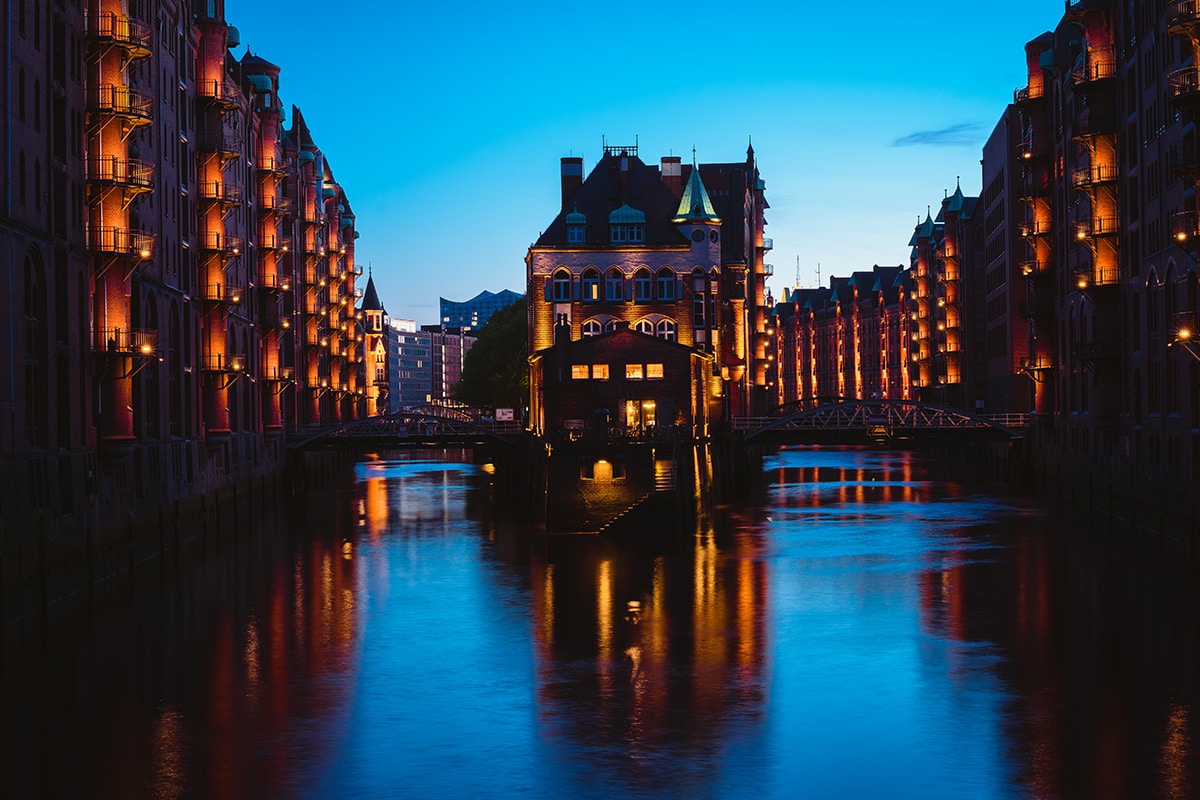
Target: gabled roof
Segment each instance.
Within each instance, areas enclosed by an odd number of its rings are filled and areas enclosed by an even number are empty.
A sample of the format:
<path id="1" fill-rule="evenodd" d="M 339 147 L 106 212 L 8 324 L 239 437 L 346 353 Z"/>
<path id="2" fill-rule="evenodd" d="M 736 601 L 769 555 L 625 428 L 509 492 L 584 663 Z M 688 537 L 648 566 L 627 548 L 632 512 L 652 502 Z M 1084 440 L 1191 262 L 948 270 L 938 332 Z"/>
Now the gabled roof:
<path id="1" fill-rule="evenodd" d="M 629 343 L 635 344 L 639 351 L 672 350 L 676 352 L 682 352 L 709 360 L 713 359 L 713 355 L 677 342 L 651 335 L 641 333 L 624 324 L 613 330 L 607 331 L 595 336 L 590 336 L 570 342 L 571 359 L 576 362 L 589 359 L 597 352 L 619 340 L 627 340 L 631 337 L 637 338 Z M 551 353 L 557 345 L 536 351 L 531 359 Z"/>
<path id="2" fill-rule="evenodd" d="M 611 248 L 609 226 L 603 222 L 609 220 L 612 213 L 628 207 L 617 216 L 633 218 L 632 212 L 641 212 L 645 226 L 642 247 L 686 245 L 687 239 L 671 221 L 679 201 L 662 180 L 658 168 L 645 164 L 637 155 L 606 153 L 570 198 L 570 202 L 560 212 L 535 242 L 534 247 L 577 247 L 581 245 L 602 248 Z M 585 229 L 585 243 L 569 242 L 566 228 L 569 215 L 573 224 L 579 224 L 577 214 L 592 222 Z"/>

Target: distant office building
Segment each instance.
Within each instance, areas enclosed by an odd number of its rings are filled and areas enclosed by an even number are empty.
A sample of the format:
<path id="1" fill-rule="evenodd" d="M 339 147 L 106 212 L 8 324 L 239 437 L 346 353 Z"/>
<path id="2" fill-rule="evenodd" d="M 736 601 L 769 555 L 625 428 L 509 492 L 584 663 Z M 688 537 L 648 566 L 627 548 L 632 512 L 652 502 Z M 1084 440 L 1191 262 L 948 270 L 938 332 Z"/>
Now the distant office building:
<path id="1" fill-rule="evenodd" d="M 484 291 L 467 301 L 458 302 L 440 298 L 440 318 L 443 326 L 465 329 L 477 330 L 484 326 L 492 314 L 517 302 L 524 300 L 524 295 L 507 290 L 497 293 Z"/>
<path id="2" fill-rule="evenodd" d="M 476 338 L 462 329 L 436 325 L 421 326 L 419 330 L 411 320 L 389 320 L 388 346 L 389 370 L 389 411 L 397 411 L 403 408 L 433 403 L 438 404 L 454 401 L 454 389 L 461 377 L 464 358 Z"/>

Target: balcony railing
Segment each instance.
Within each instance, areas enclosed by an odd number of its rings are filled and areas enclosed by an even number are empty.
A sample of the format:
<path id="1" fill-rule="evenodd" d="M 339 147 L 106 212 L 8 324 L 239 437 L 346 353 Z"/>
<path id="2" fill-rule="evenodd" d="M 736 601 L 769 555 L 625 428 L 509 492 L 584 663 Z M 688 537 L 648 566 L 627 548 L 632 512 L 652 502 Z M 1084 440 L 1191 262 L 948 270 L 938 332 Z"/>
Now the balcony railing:
<path id="1" fill-rule="evenodd" d="M 1094 55 L 1086 60 L 1083 64 L 1073 70 L 1071 74 L 1071 81 L 1077 87 L 1083 87 L 1094 82 L 1117 78 L 1117 61 L 1110 55 L 1102 56 Z"/>
<path id="2" fill-rule="evenodd" d="M 1020 266 L 1021 272 L 1024 277 L 1029 277 L 1043 273 L 1047 271 L 1049 267 L 1048 263 L 1034 259 L 1021 262 Z"/>
<path id="3" fill-rule="evenodd" d="M 287 366 L 274 366 L 265 368 L 263 376 L 265 380 L 272 381 L 290 381 L 295 379 L 295 368 Z"/>
<path id="4" fill-rule="evenodd" d="M 196 93 L 200 97 L 228 107 L 236 106 L 242 95 L 241 90 L 235 85 L 222 79 L 197 80 Z"/>
<path id="5" fill-rule="evenodd" d="M 125 257 L 142 260 L 148 260 L 154 256 L 155 235 L 141 231 L 109 226 L 102 227 L 92 227 L 88 229 L 88 249 L 94 253 Z"/>
<path id="6" fill-rule="evenodd" d="M 290 198 L 280 196 L 272 194 L 265 194 L 259 197 L 259 209 L 262 211 L 275 214 L 290 214 L 292 209 L 292 204 Z"/>
<path id="7" fill-rule="evenodd" d="M 214 282 L 203 284 L 201 288 L 202 299 L 207 301 L 232 304 L 237 304 L 241 302 L 243 293 L 240 286 L 229 283 Z"/>
<path id="8" fill-rule="evenodd" d="M 241 155 L 241 142 L 239 138 L 225 131 L 199 134 L 196 145 L 201 152 L 216 153 L 226 159 L 237 157 Z"/>
<path id="9" fill-rule="evenodd" d="M 212 252 L 219 252 L 228 256 L 238 256 L 242 252 L 243 242 L 239 237 L 230 236 L 220 231 L 199 231 L 200 250 Z"/>
<path id="10" fill-rule="evenodd" d="M 267 273 L 260 276 L 260 285 L 264 288 L 273 291 L 290 291 L 291 287 L 291 281 L 289 277 L 275 273 Z"/>
<path id="11" fill-rule="evenodd" d="M 86 17 L 86 34 L 88 39 L 104 43 L 112 43 L 122 48 L 130 58 L 141 58 L 149 56 L 152 51 L 152 29 L 150 25 L 130 17 L 112 12 L 102 13 L 89 13 Z"/>
<path id="12" fill-rule="evenodd" d="M 762 242 L 762 248 L 764 251 L 773 250 L 773 238 L 767 237 L 763 237 Z"/>
<path id="13" fill-rule="evenodd" d="M 1032 220 L 1018 223 L 1018 229 L 1021 236 L 1025 238 L 1046 235 L 1051 232 L 1051 220 Z"/>
<path id="14" fill-rule="evenodd" d="M 87 180 L 94 182 L 112 183 L 127 188 L 141 190 L 148 190 L 153 188 L 154 166 L 136 159 L 120 158 L 113 156 L 93 156 L 87 160 Z"/>
<path id="15" fill-rule="evenodd" d="M 1187 36 L 1200 26 L 1200 2 L 1196 0 L 1175 0 L 1168 5 L 1167 16 L 1167 28 L 1169 33 L 1179 36 Z"/>
<path id="16" fill-rule="evenodd" d="M 1096 215 L 1089 218 L 1076 221 L 1075 226 L 1075 234 L 1077 239 L 1081 240 L 1093 237 L 1114 235 L 1118 232 L 1119 218 L 1115 216 Z"/>
<path id="17" fill-rule="evenodd" d="M 147 356 L 155 354 L 157 350 L 158 331 L 151 329 L 133 329 L 117 327 L 93 328 L 92 337 L 92 347 L 95 352 L 105 352 L 123 354 L 134 354 Z"/>
<path id="18" fill-rule="evenodd" d="M 259 172 L 266 173 L 271 173 L 277 175 L 284 175 L 287 171 L 287 165 L 285 159 L 271 155 L 262 157 L 257 161 L 256 168 Z"/>
<path id="19" fill-rule="evenodd" d="M 1168 74 L 1168 95 L 1172 100 L 1181 101 L 1190 101 L 1200 95 L 1200 68 L 1193 66 L 1176 70 Z"/>
<path id="20" fill-rule="evenodd" d="M 242 187 L 226 183 L 222 181 L 201 181 L 198 186 L 200 200 L 215 202 L 224 205 L 234 206 L 241 204 L 243 195 Z"/>
<path id="21" fill-rule="evenodd" d="M 1116 181 L 1118 176 L 1118 170 L 1116 164 L 1094 164 L 1075 168 L 1072 173 L 1072 183 L 1077 188 L 1087 187 L 1103 183 L 1110 183 Z"/>
<path id="22" fill-rule="evenodd" d="M 1019 88 L 1014 91 L 1014 103 L 1019 104 L 1028 102 L 1032 100 L 1040 99 L 1044 97 L 1044 86 L 1028 86 Z"/>
<path id="23" fill-rule="evenodd" d="M 87 109 L 92 114 L 110 114 L 121 117 L 134 124 L 147 124 L 153 121 L 153 98 L 149 95 L 118 84 L 102 84 L 88 88 Z"/>
<path id="24" fill-rule="evenodd" d="M 246 358 L 242 355 L 218 354 L 204 354 L 202 364 L 204 370 L 215 372 L 236 372 L 243 371 L 246 366 Z"/>

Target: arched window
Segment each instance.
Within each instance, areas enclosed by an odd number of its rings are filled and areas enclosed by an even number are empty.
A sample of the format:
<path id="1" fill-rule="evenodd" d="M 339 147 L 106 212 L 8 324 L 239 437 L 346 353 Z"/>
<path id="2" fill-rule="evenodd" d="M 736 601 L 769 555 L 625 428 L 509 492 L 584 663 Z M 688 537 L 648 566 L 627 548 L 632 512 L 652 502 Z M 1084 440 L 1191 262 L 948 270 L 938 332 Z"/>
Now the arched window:
<path id="1" fill-rule="evenodd" d="M 582 293 L 581 300 L 591 302 L 600 301 L 600 273 L 595 269 L 590 267 L 583 272 L 581 284 Z"/>
<path id="2" fill-rule="evenodd" d="M 604 331 L 607 332 L 615 331 L 617 329 L 617 325 L 618 321 L 615 319 L 608 319 L 604 324 Z"/>
<path id="3" fill-rule="evenodd" d="M 621 302 L 624 298 L 624 274 L 619 270 L 614 268 L 608 271 L 605 277 L 605 300 L 609 302 Z"/>
<path id="4" fill-rule="evenodd" d="M 571 275 L 566 269 L 555 272 L 552 281 L 553 287 L 553 292 L 552 296 L 554 302 L 570 302 L 571 298 Z"/>
<path id="5" fill-rule="evenodd" d="M 637 322 L 635 326 L 636 331 L 643 334 L 653 336 L 655 335 L 655 327 L 654 323 L 646 319 L 644 319 Z"/>
<path id="6" fill-rule="evenodd" d="M 676 341 L 676 323 L 668 318 L 658 321 L 655 332 L 658 337 L 664 339 L 671 341 Z"/>
<path id="7" fill-rule="evenodd" d="M 658 301 L 674 301 L 676 298 L 676 276 L 673 270 L 665 267 L 657 273 L 657 281 L 656 292 Z"/>
<path id="8" fill-rule="evenodd" d="M 652 299 L 652 280 L 649 270 L 642 268 L 635 273 L 634 280 L 634 298 L 635 302 L 650 302 Z"/>
<path id="9" fill-rule="evenodd" d="M 600 335 L 603 331 L 603 327 L 600 321 L 593 319 L 589 319 L 584 322 L 581 327 L 581 331 L 583 338 Z"/>

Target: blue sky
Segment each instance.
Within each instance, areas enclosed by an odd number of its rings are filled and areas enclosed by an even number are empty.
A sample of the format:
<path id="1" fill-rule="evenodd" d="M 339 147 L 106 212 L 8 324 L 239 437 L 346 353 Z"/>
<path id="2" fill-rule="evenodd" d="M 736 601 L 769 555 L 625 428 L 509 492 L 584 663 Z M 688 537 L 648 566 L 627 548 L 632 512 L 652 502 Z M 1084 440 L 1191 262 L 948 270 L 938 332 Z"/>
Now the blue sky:
<path id="1" fill-rule="evenodd" d="M 326 2 L 295 0 L 283 6 L 247 0 L 226 0 L 226 17 L 240 32 L 239 58 L 247 49 L 281 66 L 281 99 L 299 107 L 357 213 L 357 263 L 371 268 L 388 314 L 424 324 L 438 322 L 438 297 L 465 301 L 483 289 L 524 291 L 524 254 L 559 209 L 559 158 L 579 154 L 590 171 L 603 144 L 638 144 L 648 164 L 669 153 L 710 163 L 741 160 L 751 139 L 767 189 L 773 294 L 794 283 L 814 285 L 819 263 L 822 281 L 876 264 L 905 264 L 913 224 L 961 178 L 965 194 L 979 194 L 981 147 L 1025 76 L 1023 44 L 1060 21 L 1062 0 L 850 4 L 790 2 L 613 5 L 354 2 L 337 11 Z"/>

